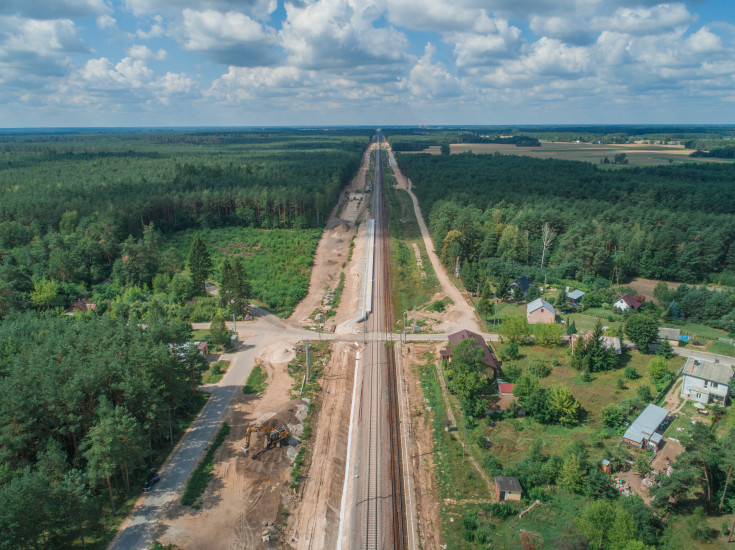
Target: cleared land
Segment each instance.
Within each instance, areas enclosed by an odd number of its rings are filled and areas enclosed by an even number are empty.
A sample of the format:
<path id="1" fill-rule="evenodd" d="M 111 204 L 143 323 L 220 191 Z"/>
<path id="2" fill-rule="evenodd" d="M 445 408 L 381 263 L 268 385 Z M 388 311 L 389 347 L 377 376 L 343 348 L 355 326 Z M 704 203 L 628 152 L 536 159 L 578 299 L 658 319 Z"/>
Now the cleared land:
<path id="1" fill-rule="evenodd" d="M 452 154 L 457 154 L 470 151 L 476 154 L 504 154 L 526 156 L 544 159 L 550 158 L 568 160 L 573 160 L 598 164 L 606 157 L 612 162 L 615 155 L 621 153 L 626 153 L 628 161 L 628 165 L 621 165 L 609 164 L 604 167 L 615 168 L 629 166 L 652 166 L 671 163 L 694 162 L 730 162 L 726 160 L 711 158 L 690 158 L 691 150 L 678 145 L 620 144 L 621 145 L 559 142 L 541 142 L 541 147 L 518 147 L 506 144 L 454 144 L 450 145 Z M 432 146 L 421 152 L 440 154 L 440 146 Z"/>

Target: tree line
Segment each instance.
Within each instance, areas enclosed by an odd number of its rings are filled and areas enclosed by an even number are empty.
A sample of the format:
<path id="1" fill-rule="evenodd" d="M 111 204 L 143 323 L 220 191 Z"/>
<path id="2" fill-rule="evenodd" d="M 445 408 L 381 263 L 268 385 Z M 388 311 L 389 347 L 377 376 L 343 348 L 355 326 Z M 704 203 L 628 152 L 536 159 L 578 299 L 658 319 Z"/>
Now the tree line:
<path id="1" fill-rule="evenodd" d="M 730 190 L 735 168 L 730 164 L 665 166 L 606 171 L 588 163 L 466 153 L 448 156 L 400 154 L 397 161 L 413 183 L 438 250 L 447 266 L 460 258 L 463 279 L 468 288 L 475 288 L 487 272 L 557 279 L 621 281 L 637 276 L 698 283 L 710 277 L 729 277 L 735 270 L 735 197 Z M 547 224 L 556 237 L 545 246 L 542 232 Z M 542 270 L 541 261 L 544 253 L 547 268 Z"/>

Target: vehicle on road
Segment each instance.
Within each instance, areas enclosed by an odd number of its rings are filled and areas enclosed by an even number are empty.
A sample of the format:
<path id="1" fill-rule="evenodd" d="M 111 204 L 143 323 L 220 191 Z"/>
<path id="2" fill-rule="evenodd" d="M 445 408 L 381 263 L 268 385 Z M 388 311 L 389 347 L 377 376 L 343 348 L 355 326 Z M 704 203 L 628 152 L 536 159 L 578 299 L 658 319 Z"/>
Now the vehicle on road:
<path id="1" fill-rule="evenodd" d="M 151 491 L 152 487 L 160 480 L 160 475 L 154 467 L 148 475 L 144 481 L 143 486 L 143 492 L 147 492 Z"/>

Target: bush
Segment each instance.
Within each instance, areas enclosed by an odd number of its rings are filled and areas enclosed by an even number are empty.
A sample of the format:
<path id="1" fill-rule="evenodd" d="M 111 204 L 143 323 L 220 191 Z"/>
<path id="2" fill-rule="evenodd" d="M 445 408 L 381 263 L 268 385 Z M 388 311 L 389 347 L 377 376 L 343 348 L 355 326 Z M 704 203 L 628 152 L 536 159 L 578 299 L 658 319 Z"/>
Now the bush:
<path id="1" fill-rule="evenodd" d="M 488 512 L 494 517 L 498 519 L 505 520 L 515 515 L 516 511 L 515 507 L 509 503 L 505 502 L 499 502 L 487 505 L 486 510 Z"/>
<path id="2" fill-rule="evenodd" d="M 640 386 L 637 390 L 637 396 L 643 401 L 648 403 L 648 402 L 652 401 L 653 397 L 652 395 L 650 386 Z"/>
<path id="3" fill-rule="evenodd" d="M 618 389 L 622 389 L 621 390 L 626 388 L 625 381 L 623 378 L 618 378 L 616 381 L 616 385 Z"/>
<path id="4" fill-rule="evenodd" d="M 707 522 L 707 518 L 702 507 L 697 507 L 692 514 L 687 520 L 687 531 L 691 538 L 703 542 L 711 539 L 717 535 L 716 530 L 710 527 Z"/>
<path id="5" fill-rule="evenodd" d="M 504 349 L 504 353 L 509 359 L 514 360 L 518 358 L 519 354 L 519 345 L 515 342 L 511 341 Z"/>
<path id="6" fill-rule="evenodd" d="M 502 472 L 502 467 L 499 461 L 492 455 L 488 454 L 484 460 L 484 466 L 488 473 L 493 476 L 500 475 Z"/>
<path id="7" fill-rule="evenodd" d="M 502 367 L 502 372 L 503 378 L 510 382 L 515 383 L 519 379 L 523 372 L 522 368 L 519 364 L 515 363 L 510 363 Z"/>
<path id="8" fill-rule="evenodd" d="M 552 367 L 543 361 L 535 361 L 529 365 L 528 370 L 530 373 L 539 378 L 543 378 L 549 375 L 552 371 Z"/>
<path id="9" fill-rule="evenodd" d="M 626 367 L 624 371 L 624 375 L 627 379 L 631 380 L 635 380 L 641 377 L 638 373 L 637 369 L 631 365 L 630 365 Z"/>
<path id="10" fill-rule="evenodd" d="M 600 413 L 601 418 L 604 425 L 611 428 L 616 428 L 622 425 L 624 420 L 624 416 L 621 410 L 618 406 L 614 404 L 610 404 L 602 409 Z"/>

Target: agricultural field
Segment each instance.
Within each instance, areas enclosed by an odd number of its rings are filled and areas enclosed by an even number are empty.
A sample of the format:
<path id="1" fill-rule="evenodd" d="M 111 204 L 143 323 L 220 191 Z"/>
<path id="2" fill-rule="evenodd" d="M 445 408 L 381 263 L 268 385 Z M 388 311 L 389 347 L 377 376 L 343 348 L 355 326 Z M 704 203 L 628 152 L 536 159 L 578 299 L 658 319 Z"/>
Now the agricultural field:
<path id="1" fill-rule="evenodd" d="M 452 155 L 470 152 L 477 154 L 493 154 L 527 156 L 540 159 L 558 159 L 593 163 L 609 169 L 638 166 L 653 166 L 665 164 L 672 164 L 699 162 L 732 162 L 724 159 L 708 158 L 690 158 L 692 151 L 680 145 L 622 144 L 606 144 L 551 142 L 542 141 L 540 147 L 519 147 L 509 144 L 463 143 L 450 145 Z M 627 164 L 612 164 L 614 157 L 623 152 L 627 160 Z M 440 155 L 440 146 L 431 146 L 421 152 Z M 611 164 L 601 164 L 606 156 Z"/>

